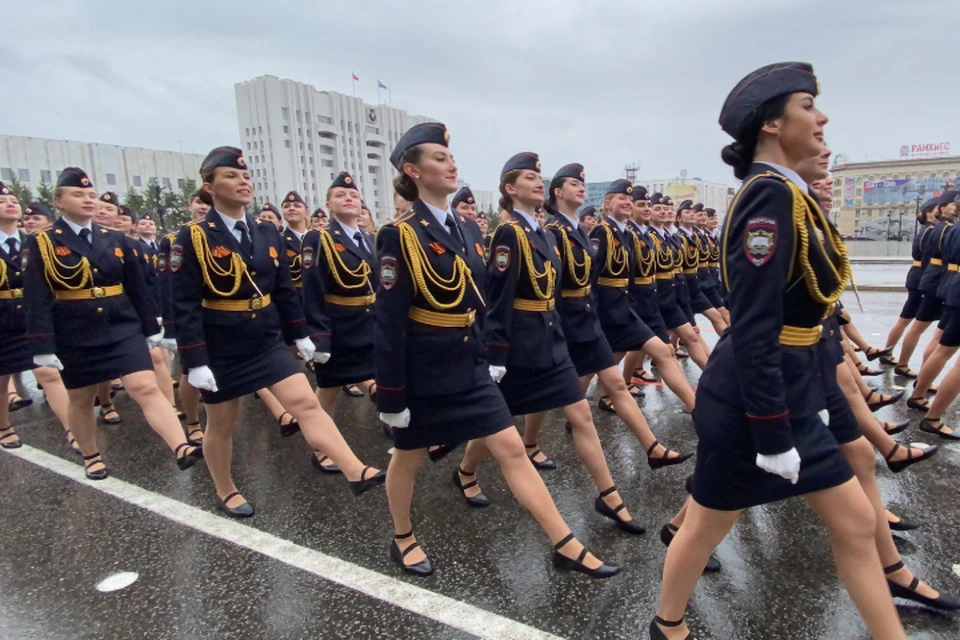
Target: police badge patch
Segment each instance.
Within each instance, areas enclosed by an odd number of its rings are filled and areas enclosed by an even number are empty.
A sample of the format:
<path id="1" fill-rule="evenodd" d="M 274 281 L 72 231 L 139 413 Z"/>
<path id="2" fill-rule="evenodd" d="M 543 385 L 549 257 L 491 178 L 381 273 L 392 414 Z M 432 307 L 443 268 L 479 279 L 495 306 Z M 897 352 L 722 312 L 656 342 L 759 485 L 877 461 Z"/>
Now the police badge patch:
<path id="1" fill-rule="evenodd" d="M 26 270 L 28 265 L 28 257 L 29 253 L 28 249 L 24 248 L 20 253 L 21 263 L 21 270 Z"/>
<path id="2" fill-rule="evenodd" d="M 158 271 L 163 272 L 166 270 L 168 261 L 167 254 L 163 253 L 157 254 L 157 267 Z"/>
<path id="3" fill-rule="evenodd" d="M 511 248 L 505 245 L 498 245 L 494 251 L 494 265 L 498 271 L 504 272 L 510 267 L 511 253 Z"/>
<path id="4" fill-rule="evenodd" d="M 171 254 L 169 260 L 171 270 L 175 272 L 178 271 L 182 264 L 183 256 L 183 249 L 181 245 L 176 244 L 172 246 Z"/>
<path id="5" fill-rule="evenodd" d="M 301 259 L 303 267 L 308 269 L 312 267 L 314 262 L 314 249 L 311 247 L 304 247 L 302 250 Z"/>
<path id="6" fill-rule="evenodd" d="M 777 246 L 777 221 L 768 217 L 758 216 L 747 221 L 745 230 L 744 251 L 753 265 L 758 267 L 763 265 L 771 259 Z"/>
<path id="7" fill-rule="evenodd" d="M 389 290 L 395 285 L 397 278 L 397 260 L 394 256 L 385 255 L 380 258 L 380 282 L 384 289 Z"/>
<path id="8" fill-rule="evenodd" d="M 592 251 L 595 255 L 598 251 L 600 247 L 600 242 L 599 238 L 591 238 L 590 242 L 592 250 Z"/>

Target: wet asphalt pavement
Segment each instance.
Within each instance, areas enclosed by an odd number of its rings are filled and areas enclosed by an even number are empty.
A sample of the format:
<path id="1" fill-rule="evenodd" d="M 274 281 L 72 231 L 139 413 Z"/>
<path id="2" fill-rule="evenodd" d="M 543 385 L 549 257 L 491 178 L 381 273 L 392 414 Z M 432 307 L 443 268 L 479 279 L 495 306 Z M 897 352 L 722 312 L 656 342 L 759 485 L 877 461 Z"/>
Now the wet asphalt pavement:
<path id="1" fill-rule="evenodd" d="M 572 530 L 598 556 L 625 569 L 621 575 L 603 582 L 551 570 L 550 546 L 533 520 L 511 496 L 494 462 L 486 462 L 479 473 L 483 489 L 494 505 L 481 511 L 468 508 L 449 479 L 460 455 L 424 465 L 414 498 L 414 528 L 438 570 L 428 579 L 407 578 L 386 556 L 393 530 L 382 488 L 354 499 L 340 477 L 321 476 L 309 464 L 303 436 L 280 440 L 275 422 L 257 399 L 245 398 L 234 449 L 234 478 L 258 514 L 240 526 L 283 539 L 274 552 L 221 535 L 193 523 L 210 517 L 172 503 L 149 510 L 88 483 L 79 483 L 39 464 L 0 452 L 2 539 L 0 550 L 0 638 L 400 638 L 535 637 L 534 628 L 565 639 L 643 638 L 656 607 L 664 549 L 656 533 L 684 502 L 683 482 L 693 463 L 654 472 L 647 467 L 643 450 L 614 415 L 593 411 L 615 480 L 635 519 L 649 529 L 642 537 L 623 533 L 593 511 L 595 490 L 556 411 L 550 414 L 540 445 L 560 468 L 542 474 Z M 825 532 L 801 500 L 749 510 L 717 551 L 724 571 L 700 579 L 687 619 L 700 638 L 866 638 L 866 629 L 834 573 Z M 960 597 L 960 579 L 951 568 L 960 561 L 960 512 L 955 503 L 960 444 L 948 444 L 915 429 L 920 415 L 908 412 L 915 425 L 897 439 L 942 445 L 938 456 L 895 476 L 878 463 L 881 489 L 890 509 L 924 526 L 898 538 L 907 565 L 936 588 Z M 147 501 L 153 493 L 215 515 L 213 486 L 203 463 L 182 474 L 132 402 L 122 393 L 116 401 L 124 423 L 100 428 L 100 448 L 114 475 Z M 21 385 L 37 402 L 11 415 L 24 444 L 78 466 L 55 419 L 26 374 Z M 370 401 L 343 397 L 334 418 L 362 460 L 386 467 L 389 443 L 381 433 Z M 695 448 L 694 425 L 668 390 L 648 385 L 641 405 L 654 431 L 665 444 L 685 450 Z M 850 294 L 844 299 L 871 344 L 881 346 L 904 298 L 899 294 L 863 293 L 864 313 Z M 300 547 L 325 554 L 390 578 L 358 592 L 306 568 Z M 949 617 L 908 605 L 898 607 L 911 638 L 960 638 L 960 615 Z M 456 625 L 430 602 L 432 593 L 475 606 L 479 615 Z M 94 588 L 101 578 L 116 571 L 136 571 L 140 578 L 126 589 L 102 594 Z M 528 626 L 497 633 L 484 625 L 484 611 Z M 905 383 L 888 372 L 868 381 L 888 391 Z M 902 403 L 879 411 L 881 420 L 903 419 L 909 414 Z M 428 591 L 401 595 L 382 585 L 415 585 Z M 699 374 L 692 363 L 684 365 L 693 382 Z M 945 419 L 954 425 L 959 417 L 954 410 Z M 912 365 L 918 369 L 922 343 Z"/>

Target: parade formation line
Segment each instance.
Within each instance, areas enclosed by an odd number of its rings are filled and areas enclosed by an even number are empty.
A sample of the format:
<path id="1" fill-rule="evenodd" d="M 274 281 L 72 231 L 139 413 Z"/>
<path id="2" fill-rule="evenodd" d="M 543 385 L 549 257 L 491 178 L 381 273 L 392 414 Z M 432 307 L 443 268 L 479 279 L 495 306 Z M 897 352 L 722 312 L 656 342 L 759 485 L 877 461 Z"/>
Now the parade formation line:
<path id="1" fill-rule="evenodd" d="M 525 640 L 560 640 L 560 637 L 466 603 L 376 572 L 303 546 L 150 491 L 114 477 L 92 482 L 86 478 L 82 467 L 25 444 L 20 448 L 4 452 L 178 524 L 267 557 L 388 604 L 481 638 Z"/>

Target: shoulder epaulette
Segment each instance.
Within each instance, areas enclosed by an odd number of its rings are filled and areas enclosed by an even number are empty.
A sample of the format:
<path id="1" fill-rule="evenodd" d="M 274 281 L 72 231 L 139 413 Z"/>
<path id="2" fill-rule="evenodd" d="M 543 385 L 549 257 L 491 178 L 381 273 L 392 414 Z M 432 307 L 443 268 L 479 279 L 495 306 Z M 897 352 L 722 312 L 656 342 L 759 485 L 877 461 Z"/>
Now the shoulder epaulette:
<path id="1" fill-rule="evenodd" d="M 395 226 L 406 222 L 415 216 L 415 213 L 412 209 L 406 213 L 402 216 L 396 220 L 384 226 Z"/>
<path id="2" fill-rule="evenodd" d="M 205 220 L 200 220 L 190 221 L 184 224 L 186 225 L 183 226 L 192 226 L 199 225 Z"/>

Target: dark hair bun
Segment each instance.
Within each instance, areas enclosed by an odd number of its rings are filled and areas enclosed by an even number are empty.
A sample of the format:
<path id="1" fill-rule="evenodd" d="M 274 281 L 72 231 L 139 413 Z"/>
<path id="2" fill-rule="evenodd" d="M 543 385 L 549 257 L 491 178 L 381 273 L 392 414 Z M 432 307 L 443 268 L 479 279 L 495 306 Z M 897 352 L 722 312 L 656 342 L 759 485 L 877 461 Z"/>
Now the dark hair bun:
<path id="1" fill-rule="evenodd" d="M 395 190 L 400 196 L 409 201 L 412 202 L 418 198 L 418 188 L 412 179 L 403 173 L 395 183 Z"/>
<path id="2" fill-rule="evenodd" d="M 722 161 L 732 167 L 735 177 L 741 180 L 746 176 L 753 160 L 753 153 L 749 151 L 739 142 L 736 141 L 723 147 L 721 154 Z"/>

